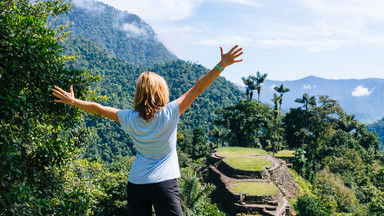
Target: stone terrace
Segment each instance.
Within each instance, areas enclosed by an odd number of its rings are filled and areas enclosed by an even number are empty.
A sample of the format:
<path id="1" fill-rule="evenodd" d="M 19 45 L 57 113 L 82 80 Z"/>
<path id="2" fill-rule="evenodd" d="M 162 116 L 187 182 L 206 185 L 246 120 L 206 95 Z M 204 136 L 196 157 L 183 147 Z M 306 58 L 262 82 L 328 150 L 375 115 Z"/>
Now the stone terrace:
<path id="1" fill-rule="evenodd" d="M 217 152 L 213 152 L 206 162 L 206 168 L 204 171 L 204 178 L 206 182 L 210 182 L 216 185 L 216 189 L 213 195 L 214 202 L 220 202 L 226 212 L 232 215 L 238 215 L 242 213 L 249 214 L 253 214 L 273 216 L 288 216 L 293 215 L 288 199 L 297 199 L 297 193 L 298 185 L 293 179 L 290 172 L 283 161 L 268 155 L 258 156 L 248 156 L 251 157 L 261 157 L 273 162 L 272 166 L 260 171 L 249 171 L 236 169 L 223 160 L 227 156 L 220 156 Z M 252 195 L 236 193 L 231 187 L 235 182 L 259 182 L 267 184 L 273 184 L 279 189 L 278 193 L 271 195 Z"/>

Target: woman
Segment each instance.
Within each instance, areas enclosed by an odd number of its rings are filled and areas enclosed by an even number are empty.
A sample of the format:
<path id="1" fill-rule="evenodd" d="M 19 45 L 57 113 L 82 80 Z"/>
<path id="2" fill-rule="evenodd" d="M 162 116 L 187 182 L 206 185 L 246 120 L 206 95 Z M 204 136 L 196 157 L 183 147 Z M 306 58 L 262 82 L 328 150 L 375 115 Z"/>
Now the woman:
<path id="1" fill-rule="evenodd" d="M 153 204 L 157 216 L 182 215 L 177 179 L 180 175 L 177 155 L 176 151 L 177 129 L 179 118 L 190 106 L 195 99 L 213 82 L 226 67 L 234 63 L 243 61 L 237 58 L 244 53 L 236 44 L 228 53 L 224 53 L 222 47 L 220 47 L 221 55 L 221 61 L 209 72 L 200 78 L 192 88 L 179 98 L 172 102 L 168 103 L 169 93 L 168 87 L 164 79 L 160 76 L 151 72 L 144 72 L 138 78 L 134 100 L 134 110 L 121 110 L 109 107 L 106 107 L 96 103 L 83 101 L 75 98 L 72 85 L 69 92 L 64 92 L 59 86 L 52 90 L 54 96 L 58 98 L 55 102 L 63 103 L 71 105 L 91 113 L 95 113 L 106 117 L 120 123 L 125 132 L 129 134 L 132 139 L 137 151 L 136 157 L 132 165 L 128 179 L 128 199 L 130 215 L 135 216 L 150 216 Z"/>

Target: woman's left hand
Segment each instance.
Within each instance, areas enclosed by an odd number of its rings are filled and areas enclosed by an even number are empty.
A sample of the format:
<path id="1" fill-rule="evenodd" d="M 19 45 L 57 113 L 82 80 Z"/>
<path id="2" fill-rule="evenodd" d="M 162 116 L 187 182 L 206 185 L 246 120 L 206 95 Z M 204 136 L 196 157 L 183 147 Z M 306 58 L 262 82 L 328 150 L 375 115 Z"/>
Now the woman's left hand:
<path id="1" fill-rule="evenodd" d="M 225 54 L 222 47 L 220 47 L 221 55 L 221 60 L 219 63 L 220 66 L 224 68 L 230 65 L 235 63 L 240 62 L 243 60 L 241 59 L 236 59 L 243 54 L 242 49 L 241 47 L 240 49 L 238 45 L 235 46 L 228 52 L 226 53 Z"/>

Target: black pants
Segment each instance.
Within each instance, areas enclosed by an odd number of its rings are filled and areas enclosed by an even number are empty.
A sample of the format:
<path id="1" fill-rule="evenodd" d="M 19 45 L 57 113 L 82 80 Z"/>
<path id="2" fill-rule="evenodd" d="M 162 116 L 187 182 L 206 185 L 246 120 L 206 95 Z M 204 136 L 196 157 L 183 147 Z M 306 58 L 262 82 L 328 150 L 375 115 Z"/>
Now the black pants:
<path id="1" fill-rule="evenodd" d="M 182 212 L 180 200 L 179 195 L 179 189 L 178 184 L 176 179 L 172 179 L 174 180 L 170 180 L 158 183 L 148 184 L 141 184 L 139 185 L 128 182 L 127 191 L 128 197 L 128 201 L 130 216 L 152 216 L 152 205 L 154 205 L 156 216 L 183 216 Z"/>

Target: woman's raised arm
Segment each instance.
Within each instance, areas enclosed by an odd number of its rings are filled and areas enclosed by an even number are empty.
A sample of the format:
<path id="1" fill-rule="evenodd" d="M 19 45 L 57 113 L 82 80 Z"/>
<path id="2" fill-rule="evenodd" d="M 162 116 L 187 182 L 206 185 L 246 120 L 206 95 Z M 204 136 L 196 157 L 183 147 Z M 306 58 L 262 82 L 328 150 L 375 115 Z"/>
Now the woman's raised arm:
<path id="1" fill-rule="evenodd" d="M 67 92 L 56 86 L 55 85 L 55 89 L 52 89 L 52 94 L 59 99 L 54 100 L 55 102 L 67 104 L 71 105 L 90 113 L 93 113 L 101 115 L 111 119 L 119 123 L 118 115 L 117 114 L 119 110 L 119 109 L 108 107 L 103 106 L 97 103 L 84 101 L 77 99 L 74 96 L 73 87 L 71 84 L 70 91 L 71 92 Z"/>
<path id="2" fill-rule="evenodd" d="M 220 47 L 221 55 L 221 60 L 216 67 L 215 67 L 209 72 L 200 78 L 192 88 L 186 92 L 186 93 L 176 100 L 179 106 L 179 115 L 182 115 L 190 106 L 195 99 L 208 87 L 215 81 L 220 74 L 224 68 L 234 63 L 241 62 L 243 59 L 236 59 L 243 54 L 242 49 L 236 45 L 228 52 L 224 54 L 222 46 Z"/>

